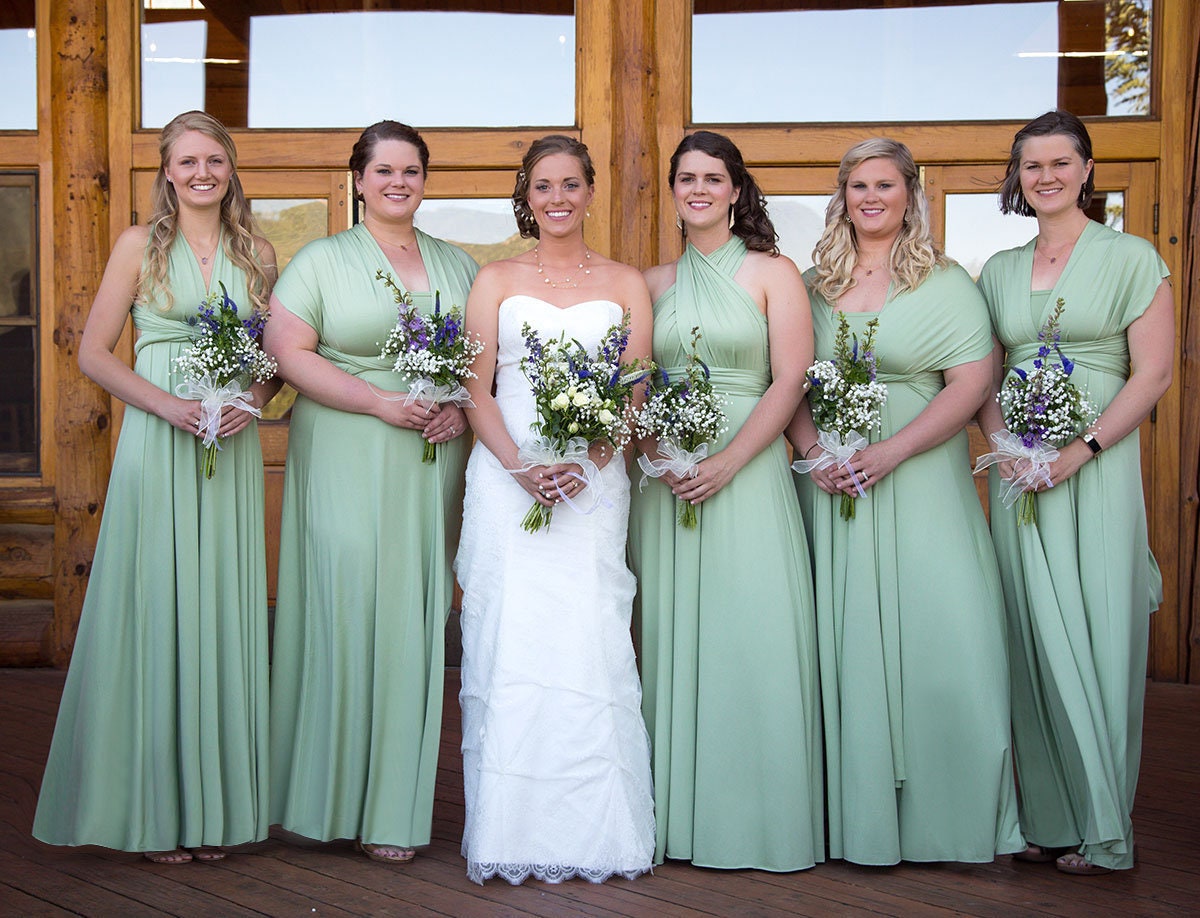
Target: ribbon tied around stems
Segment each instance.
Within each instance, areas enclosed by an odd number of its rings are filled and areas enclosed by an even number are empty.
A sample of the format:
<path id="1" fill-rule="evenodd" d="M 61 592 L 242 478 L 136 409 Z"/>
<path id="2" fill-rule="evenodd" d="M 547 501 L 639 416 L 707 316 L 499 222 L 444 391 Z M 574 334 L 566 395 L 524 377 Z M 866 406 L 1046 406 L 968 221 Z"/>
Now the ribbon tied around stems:
<path id="1" fill-rule="evenodd" d="M 222 411 L 226 407 L 235 407 L 261 418 L 261 410 L 255 407 L 247 400 L 251 394 L 243 389 L 238 379 L 219 386 L 208 373 L 198 379 L 187 379 L 176 386 L 176 394 L 181 398 L 201 401 L 201 416 L 197 433 L 202 436 L 205 447 L 221 449 L 218 436 Z"/>
<path id="2" fill-rule="evenodd" d="M 843 437 L 838 431 L 818 431 L 817 445 L 822 448 L 822 452 L 812 460 L 799 460 L 792 463 L 792 469 L 801 474 L 834 466 L 848 470 L 859 497 L 865 497 L 866 493 L 861 484 L 851 463 L 852 456 L 869 445 L 869 441 L 855 430 L 851 430 Z"/>
<path id="3" fill-rule="evenodd" d="M 430 405 L 451 403 L 463 407 L 476 407 L 465 387 L 456 382 L 448 384 L 438 385 L 430 377 L 421 377 L 412 381 L 405 398 L 405 406 L 411 406 L 415 401 L 422 400 L 427 401 Z"/>
<path id="4" fill-rule="evenodd" d="M 991 438 L 997 449 L 977 458 L 973 474 L 978 474 L 993 465 L 1008 460 L 1027 460 L 1030 466 L 1022 473 L 1010 479 L 1002 479 L 1004 484 L 999 493 L 1004 507 L 1009 508 L 1038 481 L 1049 487 L 1053 486 L 1049 471 L 1050 466 L 1060 455 L 1058 450 L 1044 443 L 1037 443 L 1032 446 L 1026 446 L 1021 437 L 1007 430 L 991 433 Z"/>
<path id="5" fill-rule="evenodd" d="M 644 473 L 639 484 L 639 490 L 643 490 L 648 478 L 658 478 L 669 471 L 680 478 L 695 476 L 698 464 L 708 456 L 708 443 L 701 443 L 695 451 L 685 449 L 671 439 L 659 440 L 657 451 L 662 458 L 653 460 L 644 455 L 638 456 L 638 464 Z"/>
<path id="6" fill-rule="evenodd" d="M 572 472 L 568 476 L 583 482 L 593 499 L 590 507 L 583 509 L 565 493 L 556 476 L 553 486 L 558 495 L 574 512 L 589 516 L 602 504 L 607 507 L 613 506 L 604 496 L 598 468 L 588 455 L 589 442 L 580 437 L 570 438 L 562 449 L 556 449 L 554 441 L 550 437 L 542 435 L 528 440 L 519 448 L 518 459 L 522 464 L 519 469 L 505 469 L 511 473 L 527 471 L 537 466 L 548 466 L 560 463 L 574 463 L 581 466 L 583 475 Z"/>

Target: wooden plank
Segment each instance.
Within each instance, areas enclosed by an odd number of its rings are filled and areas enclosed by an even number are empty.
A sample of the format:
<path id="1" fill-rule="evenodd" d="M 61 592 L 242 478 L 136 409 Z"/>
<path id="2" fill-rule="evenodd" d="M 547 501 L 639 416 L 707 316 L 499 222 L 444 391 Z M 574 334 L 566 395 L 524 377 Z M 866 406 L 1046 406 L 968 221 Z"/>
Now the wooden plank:
<path id="1" fill-rule="evenodd" d="M 47 600 L 0 600 L 0 666 L 28 666 L 37 665 L 45 660 L 47 639 L 54 617 L 54 603 Z"/>
<path id="2" fill-rule="evenodd" d="M 82 375 L 76 362 L 78 344 L 108 253 L 107 60 L 104 0 L 64 0 L 51 6 L 48 43 L 57 52 L 51 56 L 50 84 L 54 100 L 50 128 L 55 166 L 53 180 L 54 252 L 70 252 L 72 257 L 53 259 L 56 299 L 53 314 L 53 346 L 45 358 L 53 367 L 57 463 L 55 481 L 58 514 L 55 541 L 55 614 L 50 643 L 52 661 L 62 664 L 70 655 L 100 524 L 101 495 L 105 493 L 109 468 L 109 398 Z"/>
<path id="3" fill-rule="evenodd" d="M 0 579 L 27 578 L 34 579 L 51 576 L 53 567 L 53 551 L 54 529 L 53 524 L 0 524 Z"/>
<path id="4" fill-rule="evenodd" d="M 239 155 L 239 169 L 345 169 L 350 152 L 362 129 L 298 130 L 255 131 L 244 129 L 231 130 Z M 579 136 L 581 131 L 572 126 L 527 127 L 519 129 L 446 129 L 424 128 L 417 125 L 430 148 L 432 162 L 438 169 L 501 169 L 515 171 L 528 146 L 534 139 L 551 132 Z M 132 136 L 133 169 L 158 169 L 157 132 L 137 131 Z"/>
<path id="5" fill-rule="evenodd" d="M 4 131 L 0 137 L 0 168 L 10 169 L 31 168 L 37 164 L 38 158 L 38 134 L 33 131 Z"/>
<path id="6" fill-rule="evenodd" d="M 54 524 L 54 491 L 48 488 L 15 488 L 0 492 L 0 523 L 23 524 Z"/>
<path id="7" fill-rule="evenodd" d="M 46 901 L 29 895 L 8 882 L 0 881 L 0 909 L 4 914 L 25 916 L 23 918 L 52 918 L 52 916 L 69 916 L 77 914 Z"/>

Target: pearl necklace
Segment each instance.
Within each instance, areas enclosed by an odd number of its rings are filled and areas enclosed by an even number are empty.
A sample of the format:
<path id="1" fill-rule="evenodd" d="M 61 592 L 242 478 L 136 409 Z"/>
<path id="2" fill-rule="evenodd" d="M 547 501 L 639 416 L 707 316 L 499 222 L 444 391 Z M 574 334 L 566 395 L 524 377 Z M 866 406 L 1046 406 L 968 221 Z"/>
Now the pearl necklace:
<path id="1" fill-rule="evenodd" d="M 534 253 L 537 266 L 537 273 L 543 277 L 544 283 L 555 289 L 561 288 L 568 289 L 578 287 L 579 282 L 572 280 L 578 276 L 577 272 L 582 271 L 585 276 L 590 275 L 590 268 L 585 266 L 590 262 L 591 254 L 589 249 L 585 245 L 585 255 L 584 260 L 580 262 L 572 275 L 559 282 L 555 282 L 545 273 L 543 263 L 540 256 L 540 247 L 535 246 Z"/>

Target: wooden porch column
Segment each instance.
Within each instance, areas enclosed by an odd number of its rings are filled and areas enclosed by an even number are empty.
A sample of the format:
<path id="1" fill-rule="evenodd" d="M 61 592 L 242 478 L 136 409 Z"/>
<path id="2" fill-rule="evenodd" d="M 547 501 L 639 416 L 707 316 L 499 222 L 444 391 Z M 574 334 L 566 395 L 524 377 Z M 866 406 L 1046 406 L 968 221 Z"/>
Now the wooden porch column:
<path id="1" fill-rule="evenodd" d="M 652 84 L 655 48 L 655 3 L 651 0 L 625 0 L 614 4 L 612 31 L 613 48 L 611 129 L 612 133 L 612 257 L 644 270 L 658 262 L 659 198 L 665 178 L 657 175 L 658 145 L 655 96 Z"/>
<path id="2" fill-rule="evenodd" d="M 108 255 L 108 149 L 106 0 L 54 0 L 49 6 L 49 28 L 44 40 L 49 50 L 50 115 L 48 145 L 53 207 L 42 219 L 53 221 L 54 250 L 42 256 L 54 260 L 52 301 L 45 317 L 53 324 L 53 345 L 45 358 L 51 362 L 56 386 L 50 413 L 55 429 L 54 485 L 56 506 L 54 548 L 54 616 L 49 635 L 51 660 L 63 666 L 70 656 L 99 529 L 100 514 L 110 469 L 111 403 L 108 394 L 83 376 L 77 365 L 78 343 Z"/>

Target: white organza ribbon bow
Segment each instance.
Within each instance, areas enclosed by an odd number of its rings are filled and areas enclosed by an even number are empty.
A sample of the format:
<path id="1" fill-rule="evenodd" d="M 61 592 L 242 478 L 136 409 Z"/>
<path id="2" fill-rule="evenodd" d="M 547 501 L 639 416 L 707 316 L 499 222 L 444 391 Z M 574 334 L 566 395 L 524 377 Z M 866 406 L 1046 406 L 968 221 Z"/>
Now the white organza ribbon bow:
<path id="1" fill-rule="evenodd" d="M 201 401 L 201 415 L 198 432 L 203 438 L 204 445 L 209 448 L 215 444 L 217 449 L 223 448 L 217 440 L 222 412 L 225 407 L 235 407 L 261 418 L 261 410 L 255 407 L 247 400 L 250 395 L 249 390 L 243 390 L 239 381 L 234 380 L 219 387 L 207 373 L 199 379 L 188 379 L 176 385 L 176 394 L 181 398 Z"/>
<path id="2" fill-rule="evenodd" d="M 475 407 L 466 388 L 457 382 L 449 384 L 437 385 L 429 377 L 419 377 L 412 382 L 405 398 L 405 406 L 411 406 L 415 401 L 423 400 L 433 404 L 443 404 L 450 403 L 463 407 Z"/>
<path id="3" fill-rule="evenodd" d="M 862 487 L 851 463 L 852 456 L 869 445 L 869 441 L 854 429 L 846 434 L 845 440 L 837 431 L 819 431 L 817 443 L 823 450 L 818 456 L 810 460 L 799 460 L 792 463 L 792 469 L 801 474 L 806 474 L 814 470 L 827 468 L 831 466 L 848 469 L 853 483 L 860 497 L 866 497 L 866 492 Z"/>
<path id="4" fill-rule="evenodd" d="M 658 478 L 669 471 L 680 478 L 695 476 L 698 464 L 708 456 L 708 443 L 703 443 L 694 451 L 686 450 L 671 439 L 664 439 L 659 442 L 657 451 L 662 458 L 653 460 L 644 455 L 638 457 L 638 464 L 644 473 L 639 483 L 639 490 L 643 489 L 648 478 Z"/>
<path id="5" fill-rule="evenodd" d="M 1059 450 L 1044 444 L 1026 446 L 1020 436 L 1004 429 L 990 436 L 997 449 L 977 458 L 974 473 L 978 474 L 994 464 L 1009 460 L 1027 460 L 1029 465 L 1024 472 L 1010 479 L 1002 479 L 1004 484 L 999 493 L 1004 507 L 1011 508 L 1021 495 L 1039 481 L 1049 488 L 1053 486 L 1048 467 L 1059 457 Z"/>
<path id="6" fill-rule="evenodd" d="M 602 486 L 598 468 L 588 455 L 588 442 L 580 437 L 571 438 L 562 451 L 556 450 L 552 440 L 546 436 L 538 436 L 527 441 L 519 448 L 518 459 L 522 464 L 520 469 L 507 469 L 511 473 L 528 470 L 537 466 L 548 466 L 560 463 L 576 463 L 583 469 L 583 476 L 573 472 L 568 475 L 584 483 L 586 490 L 592 497 L 591 505 L 584 509 L 564 492 L 557 478 L 553 486 L 558 495 L 574 511 L 583 515 L 588 515 L 596 510 L 603 501 L 607 507 L 612 504 L 604 499 Z"/>

